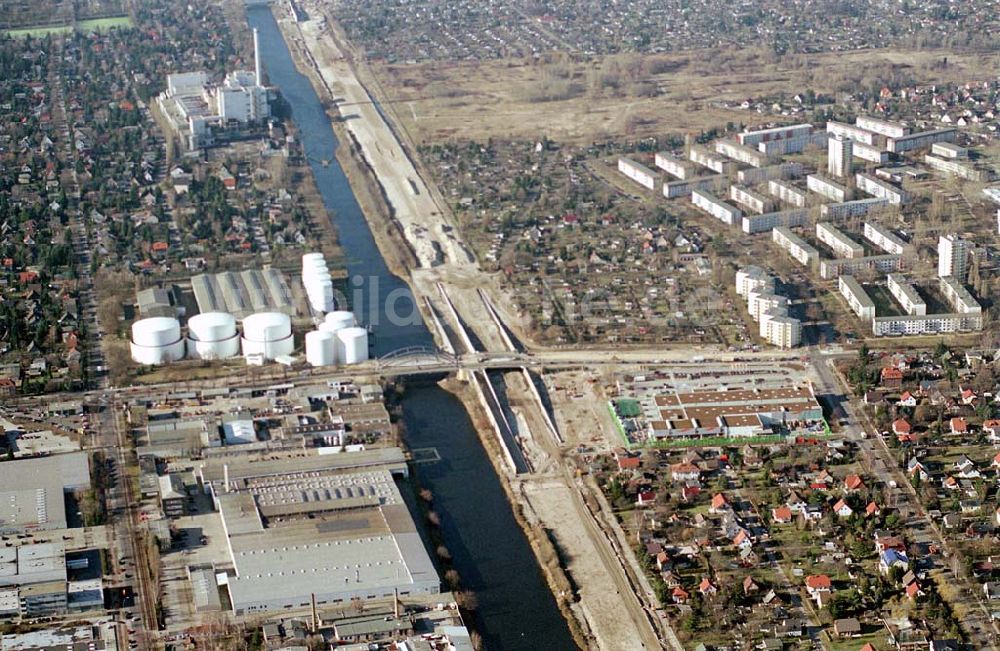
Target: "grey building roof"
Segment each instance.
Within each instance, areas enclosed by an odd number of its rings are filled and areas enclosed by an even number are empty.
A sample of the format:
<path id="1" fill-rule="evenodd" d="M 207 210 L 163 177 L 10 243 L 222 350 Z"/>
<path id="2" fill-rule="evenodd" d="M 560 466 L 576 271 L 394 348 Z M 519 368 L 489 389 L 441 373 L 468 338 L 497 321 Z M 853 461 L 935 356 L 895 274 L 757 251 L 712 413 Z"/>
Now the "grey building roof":
<path id="1" fill-rule="evenodd" d="M 47 529 L 66 527 L 66 515 L 64 493 L 68 491 L 90 489 L 89 465 L 86 452 L 74 452 L 42 457 L 0 462 L 0 531 L 15 532 L 28 527 L 37 527 Z"/>

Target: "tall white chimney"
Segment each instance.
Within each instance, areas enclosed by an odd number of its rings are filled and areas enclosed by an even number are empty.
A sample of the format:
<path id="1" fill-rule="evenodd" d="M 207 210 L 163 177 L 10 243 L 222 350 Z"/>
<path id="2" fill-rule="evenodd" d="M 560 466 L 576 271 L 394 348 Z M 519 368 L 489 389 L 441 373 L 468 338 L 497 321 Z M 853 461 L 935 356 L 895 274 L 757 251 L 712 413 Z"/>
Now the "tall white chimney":
<path id="1" fill-rule="evenodd" d="M 253 28 L 253 41 L 255 65 L 255 80 L 257 86 L 263 86 L 259 42 L 258 32 L 257 28 Z"/>
<path id="2" fill-rule="evenodd" d="M 224 464 L 224 476 L 223 480 L 224 486 L 224 490 L 226 493 L 230 492 L 230 488 L 229 471 L 228 464 Z"/>

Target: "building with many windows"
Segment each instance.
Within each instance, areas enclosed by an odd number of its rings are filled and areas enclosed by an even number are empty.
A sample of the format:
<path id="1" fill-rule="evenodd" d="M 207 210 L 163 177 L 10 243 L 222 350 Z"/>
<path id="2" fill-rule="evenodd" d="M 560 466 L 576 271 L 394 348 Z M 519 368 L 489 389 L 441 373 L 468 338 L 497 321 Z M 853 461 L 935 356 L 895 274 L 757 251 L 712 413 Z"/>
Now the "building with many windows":
<path id="1" fill-rule="evenodd" d="M 651 190 L 655 188 L 660 176 L 645 166 L 629 158 L 622 157 L 618 159 L 618 170 L 627 177 L 639 184 Z"/>
<path id="2" fill-rule="evenodd" d="M 870 321 L 875 318 L 875 304 L 862 287 L 852 275 L 841 275 L 838 280 L 838 287 L 841 294 L 847 301 L 852 310 L 858 317 L 864 321 Z"/>
<path id="3" fill-rule="evenodd" d="M 970 243 L 955 234 L 939 236 L 938 251 L 938 277 L 953 276 L 961 282 L 965 281 L 967 274 L 967 262 L 971 249 Z"/>
<path id="4" fill-rule="evenodd" d="M 692 193 L 692 203 L 712 216 L 730 226 L 734 226 L 738 224 L 742 213 L 739 209 L 724 202 L 705 190 L 694 190 Z"/>
<path id="5" fill-rule="evenodd" d="M 855 178 L 858 189 L 874 197 L 884 199 L 893 205 L 901 205 L 908 201 L 908 194 L 902 189 L 864 173 L 857 173 Z"/>
<path id="6" fill-rule="evenodd" d="M 782 179 L 773 179 L 768 182 L 768 192 L 779 200 L 792 205 L 798 208 L 805 208 L 807 203 L 808 197 L 807 192 Z"/>
<path id="7" fill-rule="evenodd" d="M 848 178 L 852 170 L 853 160 L 853 149 L 851 140 L 840 135 L 836 135 L 828 140 L 828 162 L 827 171 L 829 175 L 838 178 Z"/>
<path id="8" fill-rule="evenodd" d="M 881 255 L 832 260 L 821 260 L 820 265 L 820 277 L 825 280 L 832 279 L 844 274 L 854 275 L 868 271 L 875 271 L 885 273 L 897 271 L 902 267 L 902 256 L 885 254 Z"/>
<path id="9" fill-rule="evenodd" d="M 907 244 L 888 229 L 874 222 L 865 222 L 863 236 L 876 247 L 890 254 L 902 254 Z"/>
<path id="10" fill-rule="evenodd" d="M 871 198 L 822 205 L 820 209 L 821 216 L 825 219 L 843 219 L 862 216 L 886 208 L 889 204 L 888 200 L 880 198 L 873 197 Z"/>
<path id="11" fill-rule="evenodd" d="M 851 199 L 851 191 L 844 186 L 829 179 L 823 177 L 817 174 L 811 174 L 806 177 L 808 190 L 836 202 L 843 202 Z"/>
<path id="12" fill-rule="evenodd" d="M 927 314 L 927 305 L 915 288 L 907 279 L 897 274 L 888 274 L 887 279 L 887 286 L 890 292 L 907 314 L 913 316 L 921 316 Z"/>
<path id="13" fill-rule="evenodd" d="M 772 240 L 781 248 L 789 253 L 793 259 L 806 266 L 810 266 L 819 260 L 819 254 L 816 249 L 786 227 L 775 227 L 772 232 Z"/>
<path id="14" fill-rule="evenodd" d="M 763 214 L 772 210 L 772 202 L 766 197 L 755 191 L 740 185 L 732 185 L 730 188 L 730 199 L 743 206 L 750 211 L 759 214 Z"/>
<path id="15" fill-rule="evenodd" d="M 844 258 L 859 258 L 864 256 L 864 248 L 859 244 L 855 242 L 846 235 L 835 226 L 827 222 L 821 222 L 816 225 L 816 231 L 817 239 L 831 248 L 837 256 Z"/>
<path id="16" fill-rule="evenodd" d="M 801 208 L 767 213 L 760 215 L 744 215 L 741 220 L 743 233 L 751 234 L 769 231 L 776 227 L 792 227 L 805 225 L 810 217 L 807 209 Z"/>
<path id="17" fill-rule="evenodd" d="M 658 152 L 655 156 L 654 163 L 656 167 L 664 171 L 674 177 L 681 180 L 687 180 L 693 178 L 696 172 L 696 168 L 694 164 L 688 161 L 682 160 L 667 152 Z"/>

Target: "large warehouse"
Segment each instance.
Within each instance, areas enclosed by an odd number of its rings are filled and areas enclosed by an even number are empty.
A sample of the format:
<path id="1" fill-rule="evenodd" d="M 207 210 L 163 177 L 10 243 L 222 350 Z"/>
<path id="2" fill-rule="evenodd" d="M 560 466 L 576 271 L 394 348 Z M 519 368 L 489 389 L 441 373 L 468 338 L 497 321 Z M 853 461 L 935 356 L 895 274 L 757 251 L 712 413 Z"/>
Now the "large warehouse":
<path id="1" fill-rule="evenodd" d="M 233 570 L 226 576 L 234 613 L 238 615 L 309 607 L 313 593 L 319 606 L 349 602 L 353 599 L 387 599 L 395 595 L 440 593 L 439 577 L 392 475 L 405 473 L 405 463 L 398 449 L 343 454 L 280 458 L 248 463 L 245 459 L 227 458 L 213 461 L 201 470 L 204 481 L 210 483 L 226 533 Z"/>
<path id="2" fill-rule="evenodd" d="M 5 461 L 0 468 L 0 533 L 17 533 L 26 531 L 64 528 L 68 527 L 65 500 L 65 493 L 90 489 L 90 476 L 87 456 L 83 451 L 44 457 Z"/>

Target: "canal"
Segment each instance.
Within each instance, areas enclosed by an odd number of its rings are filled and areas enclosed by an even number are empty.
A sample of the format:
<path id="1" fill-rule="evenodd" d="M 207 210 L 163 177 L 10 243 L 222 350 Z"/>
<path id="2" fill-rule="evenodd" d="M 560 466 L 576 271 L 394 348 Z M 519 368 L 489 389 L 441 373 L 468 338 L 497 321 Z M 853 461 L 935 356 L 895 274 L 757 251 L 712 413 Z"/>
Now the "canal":
<path id="1" fill-rule="evenodd" d="M 463 404 L 453 395 L 434 385 L 408 388 L 403 404 L 408 443 L 413 448 L 434 448 L 440 460 L 419 464 L 416 470 L 422 484 L 434 493 L 434 508 L 441 513 L 444 539 L 464 587 L 474 592 L 478 603 L 476 628 L 482 633 L 485 649 L 536 649 L 557 650 L 577 648 L 538 566 L 527 540 L 516 521 L 501 485 Z M 269 7 L 247 7 L 249 25 L 258 28 L 261 56 L 271 84 L 277 87 L 288 104 L 323 200 L 334 221 L 346 259 L 350 303 L 362 325 L 371 325 L 376 338 L 373 353 L 378 355 L 408 346 L 433 346 L 433 337 L 415 309 L 413 296 L 405 283 L 389 271 L 335 154 L 338 144 L 329 120 L 309 80 L 298 71 Z"/>

